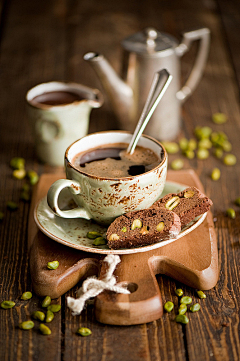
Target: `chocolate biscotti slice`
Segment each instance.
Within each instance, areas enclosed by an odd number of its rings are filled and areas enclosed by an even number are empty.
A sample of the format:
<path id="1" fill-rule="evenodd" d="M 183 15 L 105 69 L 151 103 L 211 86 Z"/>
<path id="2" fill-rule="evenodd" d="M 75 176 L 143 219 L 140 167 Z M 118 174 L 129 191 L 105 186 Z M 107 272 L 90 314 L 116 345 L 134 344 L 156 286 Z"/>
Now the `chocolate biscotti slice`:
<path id="1" fill-rule="evenodd" d="M 179 217 L 177 214 L 169 210 L 163 208 L 159 209 L 151 209 L 149 208 L 144 210 L 129 212 L 115 219 L 108 228 L 106 235 L 108 241 L 108 245 L 110 249 L 129 248 L 150 245 L 166 239 L 175 238 L 181 230 L 181 225 Z"/>
<path id="2" fill-rule="evenodd" d="M 198 216 L 208 211 L 213 203 L 208 197 L 195 187 L 188 187 L 183 191 L 179 193 L 174 193 L 168 194 L 154 203 L 150 208 L 159 208 L 168 209 L 173 211 L 180 217 L 181 225 L 182 223 L 182 228 Z"/>

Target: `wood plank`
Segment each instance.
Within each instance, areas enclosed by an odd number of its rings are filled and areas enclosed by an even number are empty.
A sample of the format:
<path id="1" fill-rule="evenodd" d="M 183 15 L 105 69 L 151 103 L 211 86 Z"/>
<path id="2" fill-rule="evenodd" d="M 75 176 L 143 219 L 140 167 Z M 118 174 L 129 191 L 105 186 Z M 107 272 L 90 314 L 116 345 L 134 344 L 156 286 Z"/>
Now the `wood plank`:
<path id="1" fill-rule="evenodd" d="M 40 2 L 30 2 L 12 1 L 7 8 L 6 18 L 4 22 L 3 36 L 1 40 L 1 57 L 0 61 L 1 77 L 1 98 L 0 102 L 1 122 L 1 152 L 0 156 L 1 172 L 1 209 L 5 214 L 4 220 L 0 226 L 1 249 L 0 254 L 0 284 L 1 300 L 10 299 L 16 301 L 16 307 L 11 310 L 0 309 L 0 332 L 1 336 L 0 347 L 0 360 L 47 359 L 61 360 L 61 312 L 56 316 L 54 321 L 51 325 L 52 333 L 51 337 L 40 335 L 38 329 L 39 322 L 36 321 L 34 329 L 30 331 L 23 331 L 18 328 L 18 324 L 30 318 L 33 311 L 40 308 L 40 299 L 35 296 L 28 302 L 19 300 L 24 291 L 32 289 L 27 254 L 27 221 L 29 209 L 29 204 L 19 200 L 21 188 L 25 181 L 18 181 L 12 178 L 12 171 L 9 165 L 10 159 L 15 156 L 25 157 L 27 170 L 33 169 L 40 173 L 43 167 L 36 160 L 33 145 L 33 140 L 25 111 L 25 94 L 28 89 L 35 84 L 53 78 L 64 78 L 64 43 L 57 42 L 57 33 L 60 37 L 63 29 L 58 19 L 53 16 L 54 10 L 52 2 L 46 3 L 44 8 Z M 10 200 L 19 203 L 19 210 L 12 212 L 6 209 L 6 203 Z M 55 25 L 55 31 L 50 36 L 50 27 Z"/>
<path id="2" fill-rule="evenodd" d="M 225 38 L 226 45 L 229 50 L 229 55 L 235 72 L 237 85 L 238 86 L 238 90 L 240 93 L 240 66 L 239 62 L 240 50 L 240 40 L 238 35 L 240 30 L 240 4 L 238 0 L 233 0 L 227 1 L 221 0 L 217 0 L 218 6 L 220 13 L 222 21 L 223 35 Z"/>

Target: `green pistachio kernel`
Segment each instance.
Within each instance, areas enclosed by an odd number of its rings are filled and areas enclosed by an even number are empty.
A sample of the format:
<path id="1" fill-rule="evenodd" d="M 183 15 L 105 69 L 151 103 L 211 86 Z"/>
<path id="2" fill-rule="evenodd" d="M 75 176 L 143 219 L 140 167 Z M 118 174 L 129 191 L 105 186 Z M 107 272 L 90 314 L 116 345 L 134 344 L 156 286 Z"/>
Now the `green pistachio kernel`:
<path id="1" fill-rule="evenodd" d="M 171 312 L 173 310 L 174 306 L 174 304 L 170 301 L 169 301 L 164 304 L 164 308 L 166 312 Z"/>
<path id="2" fill-rule="evenodd" d="M 178 288 L 178 289 L 175 290 L 175 294 L 180 297 L 183 295 L 183 290 Z"/>
<path id="3" fill-rule="evenodd" d="M 44 312 L 40 311 L 35 311 L 34 313 L 33 311 L 32 317 L 37 320 L 44 321 L 45 317 L 45 316 Z"/>
<path id="4" fill-rule="evenodd" d="M 184 161 L 181 159 L 180 158 L 173 160 L 171 163 L 171 168 L 174 170 L 178 170 L 182 169 L 184 165 Z"/>
<path id="5" fill-rule="evenodd" d="M 84 327 L 80 327 L 80 329 L 79 327 L 76 333 L 82 336 L 88 336 L 92 334 L 91 330 L 88 328 Z"/>
<path id="6" fill-rule="evenodd" d="M 238 206 L 240 206 L 240 197 L 239 197 L 235 200 L 235 204 Z"/>
<path id="7" fill-rule="evenodd" d="M 22 191 L 20 195 L 20 199 L 27 202 L 29 201 L 31 197 L 30 198 L 30 193 L 26 191 Z"/>
<path id="8" fill-rule="evenodd" d="M 210 127 L 206 126 L 203 127 L 196 127 L 195 130 L 195 134 L 198 139 L 200 139 L 209 138 L 210 134 L 211 136 L 212 130 Z"/>
<path id="9" fill-rule="evenodd" d="M 199 298 L 201 299 L 205 299 L 206 297 L 206 295 L 203 291 L 199 290 L 197 292 Z"/>
<path id="10" fill-rule="evenodd" d="M 120 239 L 121 238 L 117 235 L 119 234 L 114 233 L 109 236 L 109 241 L 115 241 Z"/>
<path id="11" fill-rule="evenodd" d="M 59 266 L 59 262 L 57 261 L 51 261 L 47 263 L 47 268 L 51 270 L 54 270 L 58 268 Z"/>
<path id="12" fill-rule="evenodd" d="M 226 142 L 228 138 L 226 134 L 222 132 L 213 132 L 211 135 L 211 140 L 214 147 L 218 147 L 222 148 L 224 143 L 225 142 Z"/>
<path id="13" fill-rule="evenodd" d="M 188 142 L 188 148 L 187 146 L 188 149 L 193 151 L 194 150 L 197 148 L 197 141 L 195 139 L 191 138 Z"/>
<path id="14" fill-rule="evenodd" d="M 212 147 L 212 143 L 209 138 L 204 138 L 200 140 L 199 140 L 198 144 L 198 148 L 205 149 L 210 149 Z"/>
<path id="15" fill-rule="evenodd" d="M 192 302 L 192 298 L 188 296 L 184 296 L 180 299 L 180 303 L 183 304 L 191 304 Z"/>
<path id="16" fill-rule="evenodd" d="M 93 245 L 96 246 L 105 245 L 107 243 L 105 238 L 101 236 L 102 237 L 98 237 L 94 240 Z"/>
<path id="17" fill-rule="evenodd" d="M 30 191 L 30 187 L 28 183 L 24 183 L 26 184 L 23 184 L 22 189 L 23 192 L 29 192 Z"/>
<path id="18" fill-rule="evenodd" d="M 20 180 L 25 178 L 26 174 L 26 173 L 25 169 L 15 169 L 12 174 L 14 178 Z"/>
<path id="19" fill-rule="evenodd" d="M 162 143 L 165 148 L 167 152 L 167 153 L 171 154 L 175 154 L 179 151 L 179 147 L 177 143 L 173 142 L 162 142 Z"/>
<path id="20" fill-rule="evenodd" d="M 44 335 L 49 335 L 51 334 L 51 330 L 46 325 L 42 324 L 40 324 L 39 327 L 40 332 Z"/>
<path id="21" fill-rule="evenodd" d="M 162 232 L 165 226 L 164 222 L 159 222 L 156 227 L 156 228 L 158 232 Z"/>
<path id="22" fill-rule="evenodd" d="M 51 297 L 50 296 L 46 296 L 42 302 L 42 307 L 44 307 L 44 308 L 49 306 L 51 303 Z"/>
<path id="23" fill-rule="evenodd" d="M 180 198 L 178 196 L 174 196 L 172 197 L 166 202 L 165 207 L 165 208 L 169 210 L 173 210 L 180 202 Z"/>
<path id="24" fill-rule="evenodd" d="M 23 329 L 24 330 L 29 330 L 33 328 L 34 326 L 34 322 L 29 320 L 30 321 L 25 321 L 19 324 L 19 328 Z"/>
<path id="25" fill-rule="evenodd" d="M 48 323 L 52 321 L 54 317 L 54 313 L 52 311 L 48 310 L 47 310 L 45 322 L 46 322 Z"/>
<path id="26" fill-rule="evenodd" d="M 0 212 L 0 221 L 2 221 L 4 217 L 4 213 L 2 212 Z"/>
<path id="27" fill-rule="evenodd" d="M 121 231 L 125 233 L 126 231 L 127 233 L 127 227 L 124 226 L 121 230 Z"/>
<path id="28" fill-rule="evenodd" d="M 179 141 L 179 146 L 182 151 L 184 151 L 188 149 L 188 140 L 185 138 L 181 138 Z"/>
<path id="29" fill-rule="evenodd" d="M 89 232 L 87 234 L 87 238 L 92 239 L 94 239 L 98 237 L 100 237 L 103 235 L 101 233 L 94 231 Z"/>
<path id="30" fill-rule="evenodd" d="M 48 310 L 49 310 L 54 313 L 56 313 L 60 311 L 61 307 L 61 305 L 57 304 L 52 304 L 48 306 L 47 309 Z"/>
<path id="31" fill-rule="evenodd" d="M 29 291 L 27 291 L 23 293 L 21 297 L 22 300 L 28 300 L 32 298 L 32 293 Z"/>
<path id="32" fill-rule="evenodd" d="M 187 149 L 184 153 L 185 156 L 189 159 L 193 159 L 195 156 L 195 154 L 193 150 Z"/>
<path id="33" fill-rule="evenodd" d="M 219 113 L 214 113 L 212 116 L 212 121 L 216 124 L 222 124 L 226 122 L 227 121 L 227 117 L 224 113 L 220 113 L 218 112 Z"/>
<path id="34" fill-rule="evenodd" d="M 237 160 L 235 155 L 232 154 L 228 154 L 224 156 L 223 161 L 225 165 L 232 166 L 236 164 Z"/>
<path id="35" fill-rule="evenodd" d="M 208 158 L 209 156 L 209 151 L 207 149 L 203 148 L 199 148 L 197 151 L 197 158 L 203 160 Z"/>
<path id="36" fill-rule="evenodd" d="M 190 306 L 190 310 L 191 312 L 195 312 L 199 311 L 201 307 L 199 303 L 196 303 Z"/>
<path id="37" fill-rule="evenodd" d="M 135 219 L 132 224 L 131 226 L 131 230 L 133 230 L 137 228 L 141 228 L 142 226 L 142 221 L 139 219 Z"/>
<path id="38" fill-rule="evenodd" d="M 232 219 L 235 219 L 236 218 L 236 214 L 234 209 L 230 208 L 229 207 L 226 211 L 227 216 Z"/>
<path id="39" fill-rule="evenodd" d="M 10 210 L 14 210 L 18 209 L 18 204 L 12 201 L 8 201 L 7 204 L 7 208 Z"/>
<path id="40" fill-rule="evenodd" d="M 7 300 L 3 301 L 2 301 L 0 305 L 1 307 L 1 308 L 5 309 L 9 309 L 15 306 L 15 302 Z"/>
<path id="41" fill-rule="evenodd" d="M 29 179 L 30 184 L 33 185 L 34 185 L 38 182 L 39 178 L 38 174 L 35 172 L 35 171 L 31 170 L 27 172 L 27 175 Z"/>
<path id="42" fill-rule="evenodd" d="M 11 159 L 10 164 L 10 165 L 12 168 L 20 170 L 20 169 L 24 169 L 25 165 L 25 160 L 23 158 L 19 157 L 15 157 Z"/>
<path id="43" fill-rule="evenodd" d="M 215 158 L 221 159 L 223 155 L 223 150 L 220 148 L 216 148 L 214 152 L 214 155 L 217 157 Z"/>
<path id="44" fill-rule="evenodd" d="M 219 180 L 220 179 L 221 173 L 219 168 L 214 168 L 211 173 L 211 179 L 215 181 Z"/>
<path id="45" fill-rule="evenodd" d="M 187 309 L 187 305 L 183 303 L 183 304 L 180 305 L 178 311 L 180 315 L 182 315 L 186 313 Z"/>
<path id="46" fill-rule="evenodd" d="M 225 140 L 222 145 L 222 149 L 226 152 L 230 152 L 232 149 L 232 144 L 227 140 Z"/>
<path id="47" fill-rule="evenodd" d="M 176 316 L 175 319 L 176 322 L 184 324 L 187 324 L 189 321 L 188 317 L 184 314 L 180 314 Z"/>

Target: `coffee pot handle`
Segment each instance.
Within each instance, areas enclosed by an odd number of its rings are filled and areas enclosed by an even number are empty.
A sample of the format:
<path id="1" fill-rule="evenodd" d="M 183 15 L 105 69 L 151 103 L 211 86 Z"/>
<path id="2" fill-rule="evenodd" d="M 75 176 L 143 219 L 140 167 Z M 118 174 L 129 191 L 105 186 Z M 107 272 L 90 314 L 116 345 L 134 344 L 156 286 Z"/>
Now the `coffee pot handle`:
<path id="1" fill-rule="evenodd" d="M 179 101 L 184 102 L 192 93 L 198 84 L 202 75 L 203 71 L 207 58 L 209 50 L 210 40 L 210 30 L 207 28 L 203 28 L 195 30 L 188 32 L 183 33 L 183 39 L 181 43 L 176 49 L 176 52 L 179 57 L 183 56 L 189 49 L 193 41 L 200 40 L 199 50 L 196 58 L 195 63 L 189 77 L 186 82 L 184 86 L 178 91 L 176 95 Z"/>

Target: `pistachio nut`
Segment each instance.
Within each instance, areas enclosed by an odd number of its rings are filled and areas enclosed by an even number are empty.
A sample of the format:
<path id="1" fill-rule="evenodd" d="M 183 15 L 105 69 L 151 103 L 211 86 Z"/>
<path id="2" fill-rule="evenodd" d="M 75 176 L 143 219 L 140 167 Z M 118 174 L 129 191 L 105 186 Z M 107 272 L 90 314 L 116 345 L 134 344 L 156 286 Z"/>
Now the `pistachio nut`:
<path id="1" fill-rule="evenodd" d="M 162 221 L 158 223 L 156 227 L 157 231 L 159 232 L 163 231 L 163 230 L 165 226 L 164 222 Z"/>
<path id="2" fill-rule="evenodd" d="M 109 240 L 110 241 L 115 241 L 120 239 L 121 238 L 117 235 L 119 234 L 114 233 L 110 235 Z"/>
<path id="3" fill-rule="evenodd" d="M 135 219 L 132 224 L 131 226 L 131 230 L 133 230 L 137 228 L 141 228 L 142 226 L 142 221 L 139 219 Z"/>
<path id="4" fill-rule="evenodd" d="M 166 208 L 169 210 L 173 210 L 180 202 L 180 198 L 178 196 L 174 196 L 168 200 L 165 205 L 165 209 Z"/>

